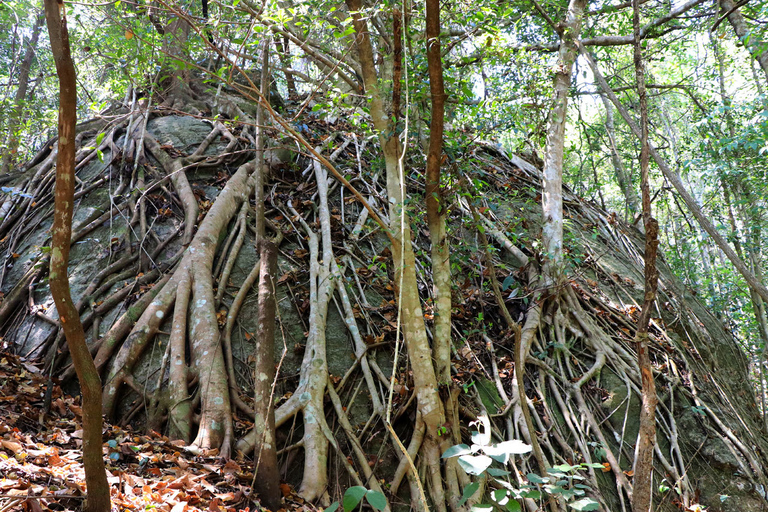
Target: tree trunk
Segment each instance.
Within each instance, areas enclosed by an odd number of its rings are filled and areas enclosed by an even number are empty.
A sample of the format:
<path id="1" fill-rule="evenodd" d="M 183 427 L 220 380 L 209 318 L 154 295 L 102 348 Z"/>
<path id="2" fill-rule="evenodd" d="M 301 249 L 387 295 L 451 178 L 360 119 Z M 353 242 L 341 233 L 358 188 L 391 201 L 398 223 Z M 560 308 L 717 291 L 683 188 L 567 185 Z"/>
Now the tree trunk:
<path id="1" fill-rule="evenodd" d="M 280 507 L 281 495 L 276 447 L 274 410 L 273 405 L 273 384 L 275 380 L 274 345 L 276 307 L 275 296 L 275 277 L 277 265 L 277 246 L 265 238 L 265 209 L 264 186 L 265 179 L 263 126 L 264 122 L 264 108 L 260 103 L 257 110 L 256 160 L 257 164 L 253 175 L 254 181 L 256 220 L 256 235 L 261 264 L 260 271 L 258 306 L 259 331 L 257 337 L 255 358 L 254 401 L 255 416 L 254 427 L 257 437 L 255 452 L 256 469 L 254 473 L 254 487 L 266 507 L 275 511 Z M 269 98 L 269 51 L 271 38 L 267 36 L 262 47 L 261 80 L 260 84 L 262 97 Z"/>
<path id="2" fill-rule="evenodd" d="M 88 496 L 85 506 L 86 512 L 107 512 L 111 509 L 110 490 L 105 471 L 102 448 L 102 426 L 101 381 L 86 343 L 83 328 L 78 311 L 72 300 L 68 280 L 68 270 L 75 178 L 75 141 L 77 100 L 75 68 L 71 57 L 64 5 L 53 0 L 45 0 L 45 14 L 53 53 L 60 84 L 58 135 L 58 151 L 56 173 L 54 219 L 52 230 L 51 254 L 49 279 L 50 287 L 81 387 L 83 412 L 83 458 Z"/>
<path id="3" fill-rule="evenodd" d="M 634 61 L 640 110 L 641 142 L 640 162 L 643 224 L 645 229 L 645 243 L 644 268 L 645 294 L 635 338 L 638 362 L 642 385 L 642 402 L 640 412 L 638 434 L 634 457 L 634 477 L 632 499 L 632 508 L 634 512 L 649 512 L 652 504 L 653 486 L 653 453 L 656 440 L 655 414 L 657 399 L 649 352 L 649 323 L 656 296 L 658 284 L 658 272 L 656 268 L 656 257 L 658 245 L 658 222 L 652 216 L 649 176 L 648 119 L 647 99 L 645 83 L 645 72 L 641 49 L 640 26 L 640 9 L 638 0 L 633 0 Z"/>
<path id="4" fill-rule="evenodd" d="M 412 370 L 418 409 L 425 426 L 425 434 L 421 446 L 430 477 L 433 504 L 438 512 L 445 511 L 445 496 L 440 467 L 440 444 L 449 436 L 440 437 L 440 430 L 445 422 L 444 408 L 438 392 L 438 382 L 432 359 L 432 353 L 426 331 L 418 289 L 409 218 L 405 205 L 405 188 L 401 158 L 403 149 L 385 110 L 375 65 L 368 26 L 361 14 L 362 0 L 346 0 L 357 36 L 357 50 L 366 91 L 369 100 L 371 115 L 384 154 L 390 210 L 390 227 L 395 243 L 392 249 L 395 271 L 395 283 L 398 295 L 402 329 Z"/>
<path id="5" fill-rule="evenodd" d="M 257 337 L 257 350 L 254 386 L 254 407 L 256 412 L 254 428 L 258 437 L 255 450 L 256 470 L 254 476 L 255 489 L 258 493 L 261 501 L 268 509 L 275 510 L 280 509 L 281 493 L 279 485 L 279 472 L 276 448 L 274 409 L 272 405 L 274 401 L 272 390 L 275 379 L 275 369 L 273 348 L 274 344 L 276 310 L 274 277 L 277 267 L 277 247 L 270 241 L 263 238 L 259 241 L 261 267 L 260 273 L 258 306 L 259 330 Z"/>
<path id="6" fill-rule="evenodd" d="M 767 81 L 768 79 L 768 51 L 765 52 L 764 43 L 758 38 L 756 28 L 750 27 L 747 23 L 743 16 L 736 7 L 734 0 L 720 0 L 719 2 L 722 14 L 728 13 L 727 18 L 737 36 L 742 42 L 749 53 L 759 64 L 762 69 Z"/>
<path id="7" fill-rule="evenodd" d="M 544 257 L 544 272 L 545 286 L 556 286 L 562 278 L 563 223 L 562 180 L 568 97 L 571 81 L 572 67 L 578 53 L 577 47 L 586 0 L 571 0 L 562 31 L 553 89 L 552 107 L 549 114 L 547 137 L 543 169 L 543 184 L 542 201 L 543 215 L 542 242 Z"/>
<path id="8" fill-rule="evenodd" d="M 450 257 L 446 234 L 445 215 L 440 184 L 444 121 L 444 104 L 446 96 L 444 89 L 440 39 L 440 9 L 438 0 L 426 0 L 426 36 L 432 111 L 431 109 L 430 139 L 426 165 L 426 185 L 425 189 L 427 216 L 431 242 L 431 256 L 433 273 L 434 313 L 434 336 L 433 349 L 438 377 L 442 383 L 450 382 L 451 308 L 451 290 Z"/>
<path id="9" fill-rule="evenodd" d="M 611 160 L 614 170 L 616 179 L 626 201 L 626 218 L 628 222 L 632 223 L 641 210 L 641 202 L 633 185 L 631 176 L 627 171 L 624 165 L 618 150 L 614 121 L 613 107 L 609 100 L 604 95 L 600 95 L 602 101 L 606 110 L 606 119 L 605 124 L 609 145 Z"/>

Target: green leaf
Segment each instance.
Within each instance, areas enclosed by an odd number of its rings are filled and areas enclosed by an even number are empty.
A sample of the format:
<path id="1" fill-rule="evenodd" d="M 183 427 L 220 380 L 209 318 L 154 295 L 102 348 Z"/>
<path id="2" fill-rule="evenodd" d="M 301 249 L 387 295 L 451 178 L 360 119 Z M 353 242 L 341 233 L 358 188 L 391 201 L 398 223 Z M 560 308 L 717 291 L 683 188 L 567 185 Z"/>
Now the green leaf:
<path id="1" fill-rule="evenodd" d="M 506 291 L 515 281 L 515 280 L 514 276 L 510 275 L 503 281 L 502 286 L 502 291 Z"/>
<path id="2" fill-rule="evenodd" d="M 468 445 L 464 444 L 460 444 L 458 445 L 454 445 L 449 448 L 442 454 L 442 458 L 445 459 L 461 455 L 466 455 L 472 453 L 472 451 Z"/>
<path id="3" fill-rule="evenodd" d="M 511 499 L 506 503 L 506 507 L 507 511 L 512 512 L 521 512 L 521 507 L 518 501 L 513 499 Z"/>
<path id="4" fill-rule="evenodd" d="M 489 468 L 485 471 L 491 476 L 496 477 L 506 476 L 512 474 L 508 471 L 496 468 Z"/>
<path id="5" fill-rule="evenodd" d="M 103 163 L 104 161 L 103 153 L 102 151 L 97 149 L 96 151 L 99 161 Z"/>
<path id="6" fill-rule="evenodd" d="M 101 132 L 97 135 L 96 142 L 97 145 L 101 144 L 102 140 L 104 139 L 105 133 L 106 132 Z"/>
<path id="7" fill-rule="evenodd" d="M 549 482 L 551 480 L 548 478 L 543 478 L 536 474 L 530 473 L 528 473 L 527 476 L 528 480 L 533 483 L 538 484 L 544 484 Z"/>
<path id="8" fill-rule="evenodd" d="M 339 502 L 337 501 L 335 501 L 328 507 L 323 511 L 326 512 L 335 512 L 339 507 Z"/>
<path id="9" fill-rule="evenodd" d="M 474 456 L 470 455 L 464 455 L 459 457 L 458 461 L 461 467 L 468 473 L 474 475 L 480 475 L 490 466 L 493 461 L 490 457 L 483 455 Z"/>
<path id="10" fill-rule="evenodd" d="M 601 507 L 598 502 L 589 498 L 584 498 L 569 504 L 575 510 L 584 512 L 589 511 L 593 511 L 597 510 Z"/>
<path id="11" fill-rule="evenodd" d="M 501 504 L 502 500 L 506 498 L 508 494 L 508 490 L 503 488 L 501 489 L 497 489 L 493 491 L 492 496 L 494 501 Z"/>
<path id="12" fill-rule="evenodd" d="M 541 498 L 541 492 L 537 490 L 533 489 L 529 490 L 523 490 L 521 491 L 521 495 L 526 498 L 537 500 Z"/>
<path id="13" fill-rule="evenodd" d="M 376 510 L 384 510 L 387 506 L 387 501 L 385 496 L 380 492 L 373 490 L 368 490 L 365 495 L 366 499 L 371 506 Z"/>
<path id="14" fill-rule="evenodd" d="M 461 498 L 457 505 L 460 507 L 464 505 L 469 498 L 476 492 L 479 487 L 479 482 L 476 481 L 469 484 L 465 487 Z"/>
<path id="15" fill-rule="evenodd" d="M 345 512 L 349 512 L 355 508 L 360 502 L 367 493 L 367 489 L 362 486 L 356 486 L 348 488 L 344 495 L 342 502 Z"/>

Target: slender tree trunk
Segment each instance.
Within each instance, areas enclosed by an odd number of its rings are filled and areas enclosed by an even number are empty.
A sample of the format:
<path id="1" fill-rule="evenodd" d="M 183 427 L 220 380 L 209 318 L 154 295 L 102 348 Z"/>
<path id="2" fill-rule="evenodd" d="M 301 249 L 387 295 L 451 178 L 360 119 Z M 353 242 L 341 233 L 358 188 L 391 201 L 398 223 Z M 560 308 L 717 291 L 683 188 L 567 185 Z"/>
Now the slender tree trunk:
<path id="1" fill-rule="evenodd" d="M 258 439 L 255 450 L 256 471 L 254 488 L 258 493 L 262 503 L 271 510 L 280 509 L 281 493 L 279 485 L 279 472 L 276 448 L 275 425 L 272 390 L 275 378 L 274 349 L 276 306 L 274 288 L 274 277 L 277 267 L 277 248 L 273 242 L 262 237 L 259 243 L 261 267 L 260 272 L 258 307 L 259 331 L 257 337 L 256 377 L 254 381 L 254 407 L 256 411 L 254 426 Z"/>
<path id="2" fill-rule="evenodd" d="M 446 234 L 445 211 L 443 207 L 442 192 L 440 185 L 443 140 L 445 92 L 444 88 L 440 39 L 440 13 L 439 0 L 426 0 L 426 22 L 427 52 L 432 109 L 431 110 L 430 139 L 426 165 L 426 210 L 431 242 L 431 255 L 433 272 L 434 314 L 434 336 L 433 349 L 438 377 L 442 383 L 450 382 L 451 308 L 451 290 L 450 257 Z"/>
<path id="3" fill-rule="evenodd" d="M 405 205 L 405 194 L 401 160 L 402 147 L 385 110 L 379 79 L 377 75 L 367 22 L 361 15 L 362 0 L 346 0 L 357 36 L 358 56 L 373 121 L 384 154 L 390 210 L 390 227 L 395 244 L 392 249 L 403 333 L 412 370 L 418 409 L 425 426 L 425 434 L 420 448 L 428 467 L 433 504 L 438 512 L 445 511 L 445 496 L 440 466 L 440 430 L 445 422 L 444 407 L 439 395 L 437 377 L 432 360 L 433 355 L 426 332 L 418 289 L 409 218 Z"/>
<path id="4" fill-rule="evenodd" d="M 25 54 L 20 67 L 18 82 L 18 86 L 14 100 L 14 104 L 9 117 L 8 124 L 6 129 L 8 134 L 7 143 L 3 153 L 2 162 L 0 172 L 4 174 L 9 172 L 16 159 L 19 145 L 19 135 L 18 130 L 24 107 L 28 89 L 30 72 L 36 49 L 40 31 L 44 20 L 44 14 L 42 13 L 37 16 Z"/>
<path id="5" fill-rule="evenodd" d="M 634 222 L 641 209 L 641 202 L 636 190 L 633 185 L 631 175 L 627 172 L 620 155 L 618 151 L 614 121 L 613 107 L 609 100 L 604 95 L 600 95 L 602 101 L 606 110 L 606 120 L 605 125 L 609 144 L 609 148 L 616 179 L 621 190 L 625 198 L 627 209 L 627 213 L 626 217 L 629 222 Z"/>
<path id="6" fill-rule="evenodd" d="M 764 44 L 757 36 L 755 28 L 749 26 L 743 16 L 736 7 L 736 2 L 733 0 L 719 0 L 721 14 L 727 14 L 727 18 L 734 31 L 737 36 L 744 44 L 744 46 L 750 54 L 758 63 L 762 69 L 767 81 L 768 79 L 768 51 L 765 51 Z"/>
<path id="7" fill-rule="evenodd" d="M 694 199 L 687 190 L 679 175 L 672 170 L 650 141 L 648 145 L 650 154 L 666 178 L 674 187 L 700 225 L 712 238 L 717 246 L 731 262 L 739 273 L 743 276 L 748 285 L 756 291 L 764 301 L 768 302 L 768 288 L 759 282 L 743 261 L 735 252 L 697 205 Z M 637 138 L 641 138 L 641 132 L 635 121 L 631 118 L 628 112 L 621 104 L 618 98 L 605 80 L 591 55 L 583 47 L 579 49 L 587 61 L 599 86 L 610 99 Z"/>
<path id="8" fill-rule="evenodd" d="M 275 421 L 272 392 L 275 379 L 274 346 L 276 308 L 274 286 L 275 281 L 277 250 L 275 244 L 265 238 L 265 200 L 264 196 L 265 168 L 263 157 L 264 149 L 264 138 L 262 128 L 264 124 L 264 108 L 260 103 L 257 112 L 257 149 L 256 170 L 253 175 L 254 180 L 256 219 L 256 235 L 261 264 L 260 273 L 258 305 L 258 329 L 255 358 L 254 403 L 255 414 L 254 427 L 257 437 L 255 448 L 256 471 L 254 473 L 254 487 L 266 507 L 272 510 L 278 510 L 281 502 L 281 491 L 279 487 L 279 471 L 276 450 Z M 268 35 L 263 44 L 261 86 L 262 97 L 269 98 L 269 59 L 270 39 Z"/>
<path id="9" fill-rule="evenodd" d="M 658 283 L 658 272 L 656 266 L 656 257 L 658 245 L 658 222 L 652 216 L 649 177 L 648 116 L 644 63 L 641 49 L 639 0 L 633 0 L 634 61 L 640 108 L 641 141 L 641 154 L 640 158 L 641 176 L 642 211 L 645 230 L 645 295 L 638 324 L 636 339 L 637 354 L 642 384 L 642 402 L 640 412 L 638 436 L 635 449 L 632 506 L 633 512 L 647 512 L 651 510 L 653 490 L 653 454 L 656 438 L 655 414 L 657 399 L 649 351 L 649 323 L 656 296 Z"/>
<path id="10" fill-rule="evenodd" d="M 277 50 L 281 65 L 282 65 L 285 78 L 289 98 L 297 96 L 297 91 L 293 74 L 290 70 L 292 65 L 292 60 L 290 50 L 290 42 L 287 36 L 286 36 L 281 39 L 280 37 L 275 37 L 275 46 Z"/>
<path id="11" fill-rule="evenodd" d="M 571 0 L 563 27 L 554 81 L 552 105 L 549 115 L 546 148 L 544 157 L 542 202 L 543 214 L 542 243 L 544 254 L 544 272 L 545 284 L 549 286 L 557 285 L 562 278 L 563 224 L 562 180 L 568 98 L 571 81 L 572 67 L 578 53 L 577 47 L 586 0 Z"/>
<path id="12" fill-rule="evenodd" d="M 445 103 L 446 97 L 444 86 L 440 34 L 440 0 L 426 0 L 426 39 L 431 101 L 431 113 L 429 146 L 426 165 L 426 185 L 425 190 L 428 228 L 430 234 L 433 289 L 433 315 L 434 321 L 433 356 L 437 378 L 440 385 L 449 387 L 449 391 L 443 394 L 443 403 L 446 416 L 449 421 L 458 417 L 457 393 L 452 391 L 451 366 L 451 310 L 452 306 L 451 297 L 452 286 L 449 243 L 446 234 L 446 211 L 440 184 L 443 144 Z M 454 457 L 446 461 L 445 468 L 449 502 L 452 509 L 457 509 L 461 493 L 460 480 L 469 483 L 468 478 Z M 460 436 L 442 436 L 440 449 L 444 452 L 452 444 L 460 444 Z M 399 11 L 395 11 L 395 52 L 401 51 Z M 398 82 L 394 86 L 399 90 L 399 73 L 395 72 Z M 458 425 L 452 425 L 454 433 L 458 433 Z M 394 62 L 397 70 L 398 60 L 397 54 Z M 395 116 L 400 107 L 395 107 Z"/>
<path id="13" fill-rule="evenodd" d="M 86 343 L 82 323 L 71 297 L 68 279 L 68 269 L 75 177 L 75 144 L 77 99 L 75 70 L 71 56 L 64 3 L 53 0 L 45 0 L 45 14 L 53 53 L 60 84 L 58 139 L 58 150 L 56 172 L 54 218 L 52 233 L 50 271 L 49 279 L 50 287 L 81 387 L 83 412 L 83 458 L 88 496 L 85 507 L 87 512 L 108 512 L 110 508 L 110 489 L 106 476 L 102 452 L 102 426 L 101 381 Z"/>

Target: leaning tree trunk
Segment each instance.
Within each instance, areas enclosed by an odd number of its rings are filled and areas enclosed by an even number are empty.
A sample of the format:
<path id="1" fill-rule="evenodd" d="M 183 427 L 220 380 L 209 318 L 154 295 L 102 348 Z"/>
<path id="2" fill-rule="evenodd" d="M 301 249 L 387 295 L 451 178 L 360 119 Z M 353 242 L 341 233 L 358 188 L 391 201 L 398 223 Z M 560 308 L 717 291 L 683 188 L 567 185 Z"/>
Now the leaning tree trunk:
<path id="1" fill-rule="evenodd" d="M 719 0 L 721 12 L 725 14 L 736 35 L 742 42 L 749 53 L 758 63 L 763 71 L 767 81 L 768 79 L 768 53 L 764 47 L 764 43 L 757 37 L 756 28 L 750 27 L 747 23 L 743 15 L 739 12 L 737 3 L 732 0 Z"/>
<path id="2" fill-rule="evenodd" d="M 85 507 L 87 512 L 107 512 L 111 509 L 110 490 L 106 475 L 102 450 L 102 425 L 101 382 L 85 340 L 85 335 L 78 311 L 71 298 L 68 277 L 68 268 L 74 197 L 75 173 L 75 141 L 77 100 L 75 68 L 71 57 L 64 5 L 53 0 L 45 0 L 45 14 L 53 53 L 60 84 L 58 135 L 58 151 L 56 171 L 54 218 L 52 234 L 49 284 L 81 387 L 83 412 L 83 458 L 88 496 Z"/>
<path id="3" fill-rule="evenodd" d="M 768 302 L 768 288 L 758 280 L 702 211 L 695 200 L 687 190 L 680 177 L 667 163 L 649 140 L 648 146 L 650 154 L 665 177 L 674 187 L 700 225 L 709 235 L 746 281 L 760 296 L 764 301 Z M 598 85 L 615 106 L 636 137 L 641 138 L 641 131 L 637 123 L 633 120 L 603 76 L 593 58 L 584 48 L 580 46 L 580 51 L 587 61 Z"/>

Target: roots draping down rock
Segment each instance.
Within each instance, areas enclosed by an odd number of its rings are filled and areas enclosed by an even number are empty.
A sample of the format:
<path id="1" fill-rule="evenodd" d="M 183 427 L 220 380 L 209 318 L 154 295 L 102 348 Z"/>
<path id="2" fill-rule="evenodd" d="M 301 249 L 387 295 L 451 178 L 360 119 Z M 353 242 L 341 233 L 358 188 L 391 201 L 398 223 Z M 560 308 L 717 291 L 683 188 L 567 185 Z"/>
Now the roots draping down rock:
<path id="1" fill-rule="evenodd" d="M 251 456 L 258 437 L 252 427 L 253 338 L 258 329 L 256 292 L 248 293 L 259 273 L 252 223 L 253 172 L 257 167 L 247 125 L 222 120 L 208 122 L 188 115 L 116 110 L 83 127 L 78 138 L 78 187 L 70 269 L 71 287 L 104 383 L 105 413 L 117 421 L 155 430 L 190 444 L 188 449 Z M 603 469 L 584 469 L 589 495 L 607 510 L 625 510 L 632 492 L 631 466 L 641 383 L 632 341 L 642 293 L 642 234 L 566 190 L 567 276 L 563 289 L 541 292 L 534 242 L 540 234 L 539 171 L 523 159 L 478 142 L 457 164 L 468 174 L 486 183 L 483 190 L 449 203 L 448 221 L 454 278 L 451 382 L 439 382 L 441 400 L 458 400 L 456 411 L 444 411 L 447 446 L 468 440 L 465 426 L 487 413 L 494 437 L 540 443 L 540 461 L 529 455 L 516 458 L 513 479 L 518 486 L 528 473 L 540 473 L 540 465 L 603 463 Z M 275 289 L 278 322 L 274 351 L 279 370 L 273 396 L 281 477 L 308 499 L 330 502 L 331 481 L 374 489 L 396 504 L 421 491 L 414 475 L 436 470 L 424 461 L 440 454 L 420 451 L 425 421 L 415 407 L 413 366 L 394 354 L 402 321 L 431 321 L 426 248 L 429 242 L 419 216 L 413 215 L 415 270 L 425 318 L 398 317 L 399 290 L 388 236 L 368 217 L 371 210 L 386 220 L 388 207 L 374 150 L 366 149 L 350 124 L 331 125 L 307 116 L 306 140 L 338 167 L 369 204 L 369 211 L 312 156 L 294 154 L 298 146 L 276 122 L 267 148 L 271 173 L 264 194 L 269 235 L 279 247 Z M 747 377 L 746 359 L 722 324 L 678 281 L 660 259 L 659 309 L 653 316 L 650 341 L 659 394 L 655 511 L 701 503 L 713 510 L 762 510 L 765 505 L 766 438 Z M 55 142 L 36 158 L 2 201 L 1 245 L 6 257 L 0 276 L 4 299 L 0 307 L 4 341 L 22 356 L 45 361 L 55 377 L 69 379 L 72 373 L 46 280 Z M 522 388 L 518 382 L 514 361 L 515 335 L 506 327 L 500 307 L 519 323 L 526 362 Z M 498 304 L 487 280 L 491 272 L 503 285 L 503 304 Z M 237 106 L 222 95 L 218 104 L 235 119 Z M 471 480 L 456 467 L 451 474 L 464 488 Z M 416 175 L 409 192 L 417 198 L 422 186 Z M 481 224 L 490 247 L 481 247 L 477 226 Z M 380 482 L 394 482 L 399 494 L 391 494 Z M 478 255 L 489 249 L 493 265 Z M 412 449 L 408 461 L 398 442 Z M 456 499 L 446 496 L 451 508 L 460 508 Z M 398 484 L 408 474 L 411 487 Z"/>

